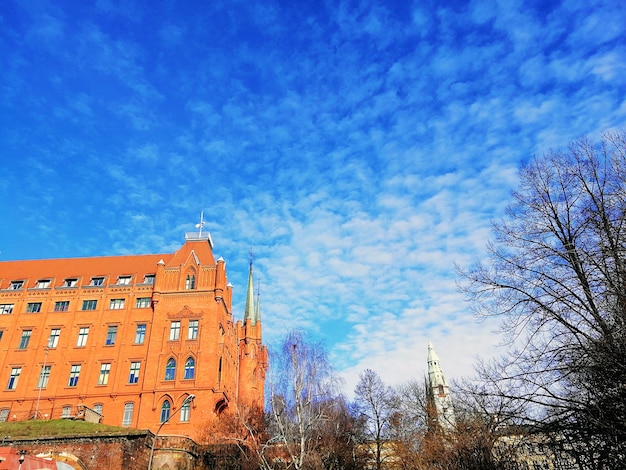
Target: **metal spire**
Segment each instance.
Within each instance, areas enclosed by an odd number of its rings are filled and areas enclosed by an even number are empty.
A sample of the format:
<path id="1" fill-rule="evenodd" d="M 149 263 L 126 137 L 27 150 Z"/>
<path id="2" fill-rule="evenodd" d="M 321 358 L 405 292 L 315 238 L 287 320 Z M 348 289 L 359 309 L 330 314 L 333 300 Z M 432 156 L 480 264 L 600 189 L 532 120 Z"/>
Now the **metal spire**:
<path id="1" fill-rule="evenodd" d="M 253 256 L 252 249 L 250 249 L 249 275 L 248 282 L 246 300 L 244 315 L 244 323 L 249 320 L 253 326 L 256 322 L 254 307 L 254 301 L 253 278 L 253 272 L 252 268 L 253 262 Z"/>

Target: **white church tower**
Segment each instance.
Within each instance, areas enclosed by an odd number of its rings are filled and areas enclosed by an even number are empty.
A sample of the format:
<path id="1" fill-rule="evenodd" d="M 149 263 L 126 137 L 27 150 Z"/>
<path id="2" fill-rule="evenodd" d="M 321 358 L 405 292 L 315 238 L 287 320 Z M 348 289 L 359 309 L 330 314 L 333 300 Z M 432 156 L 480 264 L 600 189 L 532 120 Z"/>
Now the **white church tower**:
<path id="1" fill-rule="evenodd" d="M 431 423 L 436 423 L 441 430 L 448 431 L 453 429 L 456 422 L 451 398 L 448 385 L 446 381 L 440 363 L 440 361 L 430 341 L 428 344 L 428 372 L 427 397 L 433 416 L 430 416 Z"/>

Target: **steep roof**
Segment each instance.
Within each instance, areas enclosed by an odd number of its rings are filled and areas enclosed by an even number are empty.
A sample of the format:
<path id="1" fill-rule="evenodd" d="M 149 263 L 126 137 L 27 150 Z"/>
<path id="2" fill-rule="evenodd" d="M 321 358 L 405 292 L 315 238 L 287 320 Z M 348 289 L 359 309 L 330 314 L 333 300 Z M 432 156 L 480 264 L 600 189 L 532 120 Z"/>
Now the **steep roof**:
<path id="1" fill-rule="evenodd" d="M 135 255 L 75 258 L 64 258 L 37 260 L 21 260 L 0 262 L 0 289 L 6 289 L 12 280 L 28 280 L 26 287 L 33 287 L 38 279 L 50 279 L 55 281 L 50 286 L 60 286 L 66 278 L 82 278 L 81 284 L 88 284 L 90 277 L 107 276 L 110 282 L 116 280 L 117 276 L 130 275 L 137 276 L 136 282 L 140 282 L 144 279 L 138 277 L 148 274 L 155 274 L 158 261 L 163 259 L 166 263 L 173 258 L 173 254 L 151 254 L 147 255 Z"/>

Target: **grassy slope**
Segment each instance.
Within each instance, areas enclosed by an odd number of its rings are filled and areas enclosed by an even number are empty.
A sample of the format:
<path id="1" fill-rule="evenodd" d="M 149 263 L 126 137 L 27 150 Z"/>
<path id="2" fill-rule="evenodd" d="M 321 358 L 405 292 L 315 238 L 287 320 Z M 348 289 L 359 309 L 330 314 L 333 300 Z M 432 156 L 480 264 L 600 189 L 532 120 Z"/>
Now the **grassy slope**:
<path id="1" fill-rule="evenodd" d="M 145 431 L 124 427 L 118 427 L 64 419 L 46 421 L 42 420 L 35 420 L 12 422 L 0 422 L 0 441 L 4 436 L 8 439 L 42 438 L 51 437 L 66 437 L 96 435 L 100 436 L 138 434 L 145 433 Z"/>

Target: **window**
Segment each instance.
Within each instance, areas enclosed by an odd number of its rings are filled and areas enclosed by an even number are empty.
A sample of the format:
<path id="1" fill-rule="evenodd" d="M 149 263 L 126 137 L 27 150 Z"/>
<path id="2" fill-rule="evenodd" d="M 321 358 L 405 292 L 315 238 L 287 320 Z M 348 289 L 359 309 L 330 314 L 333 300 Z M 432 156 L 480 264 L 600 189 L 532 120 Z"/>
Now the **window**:
<path id="1" fill-rule="evenodd" d="M 41 310 L 42 303 L 40 302 L 29 302 L 27 305 L 26 313 L 39 313 Z"/>
<path id="2" fill-rule="evenodd" d="M 51 329 L 47 345 L 48 348 L 56 348 L 58 345 L 60 334 L 60 328 L 53 328 L 55 329 Z"/>
<path id="3" fill-rule="evenodd" d="M 98 385 L 107 385 L 108 383 L 109 376 L 111 367 L 111 363 L 103 363 L 101 365 L 98 382 Z"/>
<path id="4" fill-rule="evenodd" d="M 195 362 L 193 358 L 189 357 L 186 362 L 185 364 L 184 373 L 184 379 L 193 379 L 195 374 Z"/>
<path id="5" fill-rule="evenodd" d="M 67 418 L 71 417 L 72 406 L 67 405 L 62 407 L 62 411 L 61 418 Z"/>
<path id="6" fill-rule="evenodd" d="M 42 366 L 40 373 L 39 380 L 38 378 L 37 388 L 46 388 L 47 386 L 50 375 L 51 370 L 51 366 L 47 365 L 46 366 Z"/>
<path id="7" fill-rule="evenodd" d="M 135 344 L 143 344 L 145 340 L 146 330 L 146 324 L 138 324 L 136 328 Z"/>
<path id="8" fill-rule="evenodd" d="M 126 427 L 131 426 L 134 408 L 134 403 L 126 403 L 124 407 L 124 412 L 122 422 L 122 426 Z"/>
<path id="9" fill-rule="evenodd" d="M 104 277 L 92 277 L 89 285 L 92 286 L 102 286 L 104 283 Z"/>
<path id="10" fill-rule="evenodd" d="M 180 321 L 171 321 L 169 341 L 173 341 L 178 340 L 180 336 Z"/>
<path id="11" fill-rule="evenodd" d="M 144 283 L 147 284 L 154 284 L 155 279 L 155 275 L 153 274 L 149 274 L 144 276 Z"/>
<path id="12" fill-rule="evenodd" d="M 11 281 L 9 287 L 10 290 L 17 290 L 22 289 L 23 285 L 24 285 L 24 281 Z"/>
<path id="13" fill-rule="evenodd" d="M 77 285 L 78 279 L 76 278 L 69 278 L 64 280 L 63 287 L 76 287 Z"/>
<path id="14" fill-rule="evenodd" d="M 103 404 L 99 403 L 95 404 L 94 403 L 93 409 L 95 412 L 100 414 L 101 416 L 103 413 Z"/>
<path id="15" fill-rule="evenodd" d="M 45 288 L 49 288 L 50 284 L 51 281 L 49 279 L 46 279 L 42 280 L 38 280 L 36 284 L 35 288 L 41 289 Z"/>
<path id="16" fill-rule="evenodd" d="M 160 422 L 164 423 L 168 421 L 170 417 L 170 412 L 171 406 L 170 402 L 166 399 L 162 404 Z"/>
<path id="17" fill-rule="evenodd" d="M 114 345 L 115 343 L 117 331 L 117 326 L 113 325 L 115 326 L 108 326 L 106 341 L 105 345 Z"/>
<path id="18" fill-rule="evenodd" d="M 7 387 L 8 390 L 15 390 L 17 386 L 18 380 L 21 373 L 21 367 L 16 367 L 18 368 L 12 368 L 11 373 Z"/>
<path id="19" fill-rule="evenodd" d="M 173 358 L 170 358 L 167 362 L 165 371 L 165 375 L 164 380 L 175 380 L 176 362 Z"/>
<path id="20" fill-rule="evenodd" d="M 191 404 L 192 403 L 188 402 L 181 407 L 180 412 L 180 421 L 183 422 L 189 422 L 190 418 L 190 410 Z"/>
<path id="21" fill-rule="evenodd" d="M 19 349 L 26 349 L 28 346 L 32 332 L 32 330 L 23 330 L 18 348 Z"/>
<path id="22" fill-rule="evenodd" d="M 89 327 L 81 327 L 79 331 L 78 337 L 76 345 L 78 347 L 84 347 L 86 346 L 89 332 Z"/>
<path id="23" fill-rule="evenodd" d="M 71 366 L 69 378 L 68 383 L 68 387 L 76 387 L 78 383 L 80 373 L 81 369 L 81 365 L 76 364 Z"/>
<path id="24" fill-rule="evenodd" d="M 57 312 L 63 312 L 68 311 L 69 307 L 69 301 L 57 301 L 56 303 L 55 301 L 54 311 Z"/>
<path id="25" fill-rule="evenodd" d="M 84 300 L 82 306 L 82 310 L 94 310 L 96 309 L 97 301 L 98 300 Z"/>
<path id="26" fill-rule="evenodd" d="M 3 315 L 10 314 L 13 312 L 14 304 L 0 304 L 0 315 Z"/>
<path id="27" fill-rule="evenodd" d="M 117 284 L 120 285 L 129 285 L 131 282 L 132 276 L 119 276 L 117 280 Z"/>
<path id="28" fill-rule="evenodd" d="M 4 330 L 0 330 L 0 341 L 2 338 Z"/>
<path id="29" fill-rule="evenodd" d="M 140 362 L 131 362 L 130 369 L 130 371 L 128 383 L 133 384 L 138 383 L 139 379 L 140 367 Z"/>
<path id="30" fill-rule="evenodd" d="M 194 340 L 198 339 L 198 329 L 199 321 L 197 320 L 189 320 L 188 331 L 188 339 L 190 340 Z"/>
<path id="31" fill-rule="evenodd" d="M 109 309 L 123 309 L 125 304 L 125 299 L 111 299 Z"/>
<path id="32" fill-rule="evenodd" d="M 8 408 L 3 408 L 5 409 L 0 410 L 0 422 L 6 422 L 10 411 Z"/>
<path id="33" fill-rule="evenodd" d="M 149 308 L 150 306 L 150 300 L 152 300 L 148 297 L 144 297 L 146 298 L 137 298 L 136 301 L 135 307 L 138 308 Z"/>
<path id="34" fill-rule="evenodd" d="M 185 290 L 191 290 L 195 288 L 195 277 L 192 273 L 192 275 L 187 275 L 185 283 Z"/>

